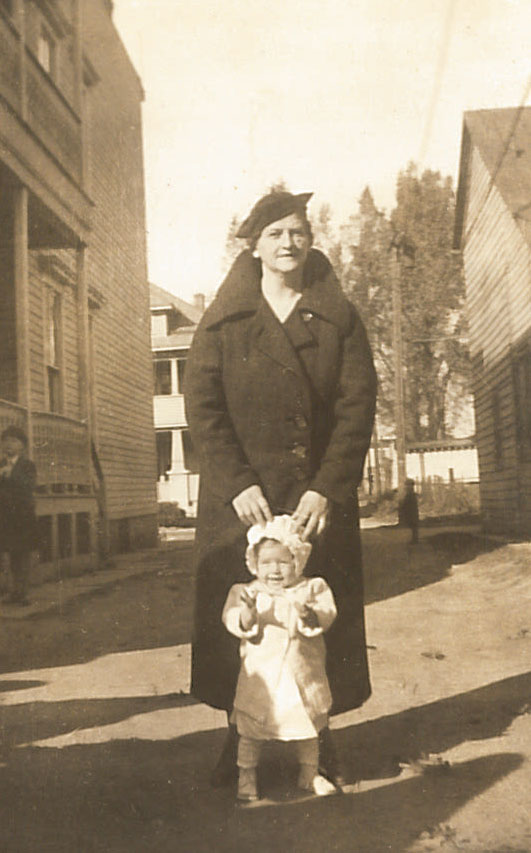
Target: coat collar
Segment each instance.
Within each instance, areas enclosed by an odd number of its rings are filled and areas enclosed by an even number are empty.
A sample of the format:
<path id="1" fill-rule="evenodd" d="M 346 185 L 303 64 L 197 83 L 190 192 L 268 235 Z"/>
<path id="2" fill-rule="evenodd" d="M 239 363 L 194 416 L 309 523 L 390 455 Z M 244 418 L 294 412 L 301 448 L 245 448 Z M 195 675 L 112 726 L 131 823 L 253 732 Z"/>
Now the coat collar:
<path id="1" fill-rule="evenodd" d="M 300 312 L 318 316 L 335 325 L 344 333 L 348 331 L 350 320 L 349 304 L 341 288 L 329 261 L 318 249 L 311 249 L 305 264 L 304 273 L 304 288 L 302 296 L 295 309 Z M 255 314 L 258 310 L 261 300 L 261 263 L 246 249 L 237 258 L 220 288 L 216 297 L 205 313 L 205 324 L 210 328 L 228 319 L 241 315 Z"/>

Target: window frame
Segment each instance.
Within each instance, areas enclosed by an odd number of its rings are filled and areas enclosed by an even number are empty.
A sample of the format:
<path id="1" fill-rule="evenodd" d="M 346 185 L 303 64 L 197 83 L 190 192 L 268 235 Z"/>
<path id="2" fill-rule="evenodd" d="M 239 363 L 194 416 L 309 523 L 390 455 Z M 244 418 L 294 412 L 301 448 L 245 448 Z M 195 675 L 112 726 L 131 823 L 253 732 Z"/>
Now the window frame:
<path id="1" fill-rule="evenodd" d="M 58 289 L 51 287 L 45 287 L 44 333 L 44 364 L 45 400 L 46 410 L 51 413 L 64 414 L 64 385 L 63 332 L 63 295 Z"/>
<path id="2" fill-rule="evenodd" d="M 46 23 L 41 22 L 37 38 L 36 58 L 40 66 L 51 78 L 55 82 L 57 78 L 57 64 L 58 42 L 50 27 Z M 41 50 L 45 44 L 47 47 L 47 62 L 43 61 Z"/>

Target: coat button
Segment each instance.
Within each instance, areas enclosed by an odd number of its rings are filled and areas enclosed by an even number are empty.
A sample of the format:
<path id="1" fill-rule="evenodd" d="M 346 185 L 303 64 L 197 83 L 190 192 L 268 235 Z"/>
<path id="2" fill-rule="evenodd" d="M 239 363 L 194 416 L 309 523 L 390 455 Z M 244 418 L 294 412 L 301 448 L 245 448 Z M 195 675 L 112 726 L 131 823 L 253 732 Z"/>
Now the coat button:
<path id="1" fill-rule="evenodd" d="M 295 455 L 298 459 L 305 459 L 307 455 L 307 450 L 305 446 L 300 444 L 295 444 L 291 449 L 291 453 Z"/>
<path id="2" fill-rule="evenodd" d="M 294 422 L 297 428 L 301 430 L 305 429 L 307 426 L 307 421 L 303 414 L 297 414 L 294 418 Z"/>

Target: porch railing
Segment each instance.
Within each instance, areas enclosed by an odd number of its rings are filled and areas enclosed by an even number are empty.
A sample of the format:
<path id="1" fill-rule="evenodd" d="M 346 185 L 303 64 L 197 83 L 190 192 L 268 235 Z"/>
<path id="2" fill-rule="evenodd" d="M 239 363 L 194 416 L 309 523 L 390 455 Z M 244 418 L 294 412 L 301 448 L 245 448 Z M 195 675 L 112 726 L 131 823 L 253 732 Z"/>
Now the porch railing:
<path id="1" fill-rule="evenodd" d="M 82 169 L 82 136 L 81 119 L 28 48 L 21 50 L 21 36 L 13 22 L 4 13 L 0 12 L 0 95 L 21 118 L 24 113 L 22 99 L 23 95 L 22 76 L 23 62 L 26 79 L 26 101 L 25 108 L 27 124 L 66 172 L 79 183 L 81 179 Z"/>
<path id="2" fill-rule="evenodd" d="M 45 412 L 32 412 L 32 457 L 37 469 L 37 486 L 59 491 L 72 490 L 90 491 L 92 483 L 90 453 L 87 428 L 84 423 L 57 414 Z M 11 424 L 18 426 L 27 431 L 27 413 L 24 408 L 8 401 L 0 400 L 0 430 Z"/>

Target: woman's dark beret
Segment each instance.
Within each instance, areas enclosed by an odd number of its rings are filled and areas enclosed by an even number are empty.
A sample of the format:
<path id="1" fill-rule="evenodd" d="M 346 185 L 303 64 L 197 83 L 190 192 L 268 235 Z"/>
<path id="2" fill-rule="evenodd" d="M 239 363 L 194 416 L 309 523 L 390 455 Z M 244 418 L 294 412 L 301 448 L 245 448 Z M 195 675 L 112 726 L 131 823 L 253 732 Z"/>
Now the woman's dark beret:
<path id="1" fill-rule="evenodd" d="M 268 225 L 293 213 L 300 213 L 306 216 L 306 206 L 313 193 L 303 193 L 294 195 L 286 191 L 274 191 L 259 199 L 252 209 L 249 215 L 242 224 L 236 234 L 237 238 L 251 238 L 259 234 Z"/>

